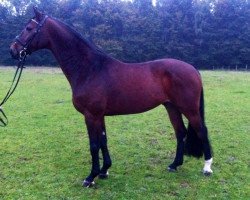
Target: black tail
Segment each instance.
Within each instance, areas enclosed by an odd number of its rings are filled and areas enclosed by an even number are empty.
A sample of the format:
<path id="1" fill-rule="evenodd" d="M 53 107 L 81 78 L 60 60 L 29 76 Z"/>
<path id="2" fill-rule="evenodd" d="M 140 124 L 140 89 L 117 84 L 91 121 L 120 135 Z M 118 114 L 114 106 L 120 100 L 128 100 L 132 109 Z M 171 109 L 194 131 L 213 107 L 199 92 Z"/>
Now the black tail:
<path id="1" fill-rule="evenodd" d="M 188 126 L 188 130 L 187 137 L 185 143 L 185 154 L 189 156 L 193 156 L 197 158 L 199 158 L 203 156 L 203 148 L 202 141 L 198 136 L 194 129 L 193 128 L 189 122 Z M 202 88 L 200 99 L 200 106 L 199 110 L 202 121 L 204 125 L 205 130 L 206 129 L 205 124 L 204 107 L 204 95 L 203 90 Z"/>

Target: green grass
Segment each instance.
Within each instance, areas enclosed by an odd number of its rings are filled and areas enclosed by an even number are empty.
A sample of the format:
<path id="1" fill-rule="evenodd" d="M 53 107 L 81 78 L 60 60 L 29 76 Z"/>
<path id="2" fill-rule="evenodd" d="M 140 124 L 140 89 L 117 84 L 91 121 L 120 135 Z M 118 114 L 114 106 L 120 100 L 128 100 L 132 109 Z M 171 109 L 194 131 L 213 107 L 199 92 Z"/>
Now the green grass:
<path id="1" fill-rule="evenodd" d="M 82 180 L 89 172 L 91 163 L 90 158 L 88 140 L 83 118 L 73 107 L 71 100 L 71 92 L 66 79 L 60 70 L 42 69 L 27 69 L 24 72 L 22 79 L 15 93 L 4 107 L 10 122 L 6 128 L 0 128 L 0 199 L 106 199 L 110 200 L 131 199 L 233 199 L 250 199 L 250 193 L 250 97 L 250 73 L 238 72 L 206 71 L 202 72 L 205 91 L 206 109 L 206 120 L 214 151 L 214 162 L 213 166 L 214 174 L 210 177 L 204 177 L 201 172 L 204 161 L 186 157 L 184 165 L 180 167 L 177 173 L 170 173 L 166 171 L 167 165 L 171 163 L 175 152 L 176 143 L 173 131 L 164 108 L 160 107 L 148 112 L 136 115 L 107 117 L 106 122 L 109 141 L 109 146 L 114 166 L 110 170 L 110 178 L 106 180 L 96 180 L 97 184 L 95 188 L 90 189 L 82 188 L 81 184 Z M 4 96 L 11 82 L 14 70 L 0 68 L 0 99 Z"/>

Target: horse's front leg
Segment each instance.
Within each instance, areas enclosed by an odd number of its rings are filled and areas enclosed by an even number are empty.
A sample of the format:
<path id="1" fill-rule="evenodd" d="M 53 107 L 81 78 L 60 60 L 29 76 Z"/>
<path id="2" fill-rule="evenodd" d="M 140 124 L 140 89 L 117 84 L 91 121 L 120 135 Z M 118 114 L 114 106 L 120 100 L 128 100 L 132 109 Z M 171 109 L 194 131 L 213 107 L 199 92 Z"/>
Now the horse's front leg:
<path id="1" fill-rule="evenodd" d="M 89 175 L 83 182 L 83 186 L 85 187 L 89 187 L 93 185 L 95 177 L 97 177 L 100 173 L 99 153 L 99 151 L 101 147 L 102 134 L 103 126 L 103 116 L 97 116 L 89 115 L 85 115 L 85 122 L 87 127 L 89 139 L 90 148 L 90 152 L 92 157 L 92 167 L 91 171 Z"/>
<path id="2" fill-rule="evenodd" d="M 99 178 L 103 179 L 107 178 L 109 174 L 108 173 L 108 169 L 111 167 L 112 163 L 109 153 L 108 147 L 107 144 L 107 138 L 106 134 L 107 134 L 105 126 L 105 123 L 103 119 L 103 126 L 101 140 L 101 149 L 103 157 L 103 165 L 100 172 L 99 177 Z"/>

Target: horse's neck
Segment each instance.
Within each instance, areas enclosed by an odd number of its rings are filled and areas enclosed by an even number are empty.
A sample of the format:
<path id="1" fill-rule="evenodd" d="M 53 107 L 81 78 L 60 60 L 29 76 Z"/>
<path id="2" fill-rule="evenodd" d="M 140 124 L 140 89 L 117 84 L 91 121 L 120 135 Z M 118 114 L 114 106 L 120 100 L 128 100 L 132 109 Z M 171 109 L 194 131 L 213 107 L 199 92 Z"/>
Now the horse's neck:
<path id="1" fill-rule="evenodd" d="M 85 77 L 89 74 L 90 68 L 93 64 L 92 63 L 99 59 L 95 49 L 94 49 L 87 43 L 79 37 L 76 36 L 75 33 L 68 30 L 63 26 L 62 26 L 56 22 L 54 22 L 53 26 L 50 27 L 49 34 L 51 39 L 50 44 L 50 49 L 53 53 L 61 68 L 68 80 L 73 90 L 77 83 L 77 80 L 80 75 L 82 80 Z"/>

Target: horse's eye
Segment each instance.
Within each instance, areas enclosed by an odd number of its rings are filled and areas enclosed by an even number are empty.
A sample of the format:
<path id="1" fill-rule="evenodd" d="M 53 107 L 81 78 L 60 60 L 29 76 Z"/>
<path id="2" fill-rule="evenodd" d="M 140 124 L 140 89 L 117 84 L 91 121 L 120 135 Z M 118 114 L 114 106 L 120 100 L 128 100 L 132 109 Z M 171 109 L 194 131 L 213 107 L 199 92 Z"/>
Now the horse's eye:
<path id="1" fill-rule="evenodd" d="M 32 29 L 31 27 L 26 27 L 26 29 L 29 33 Z"/>

